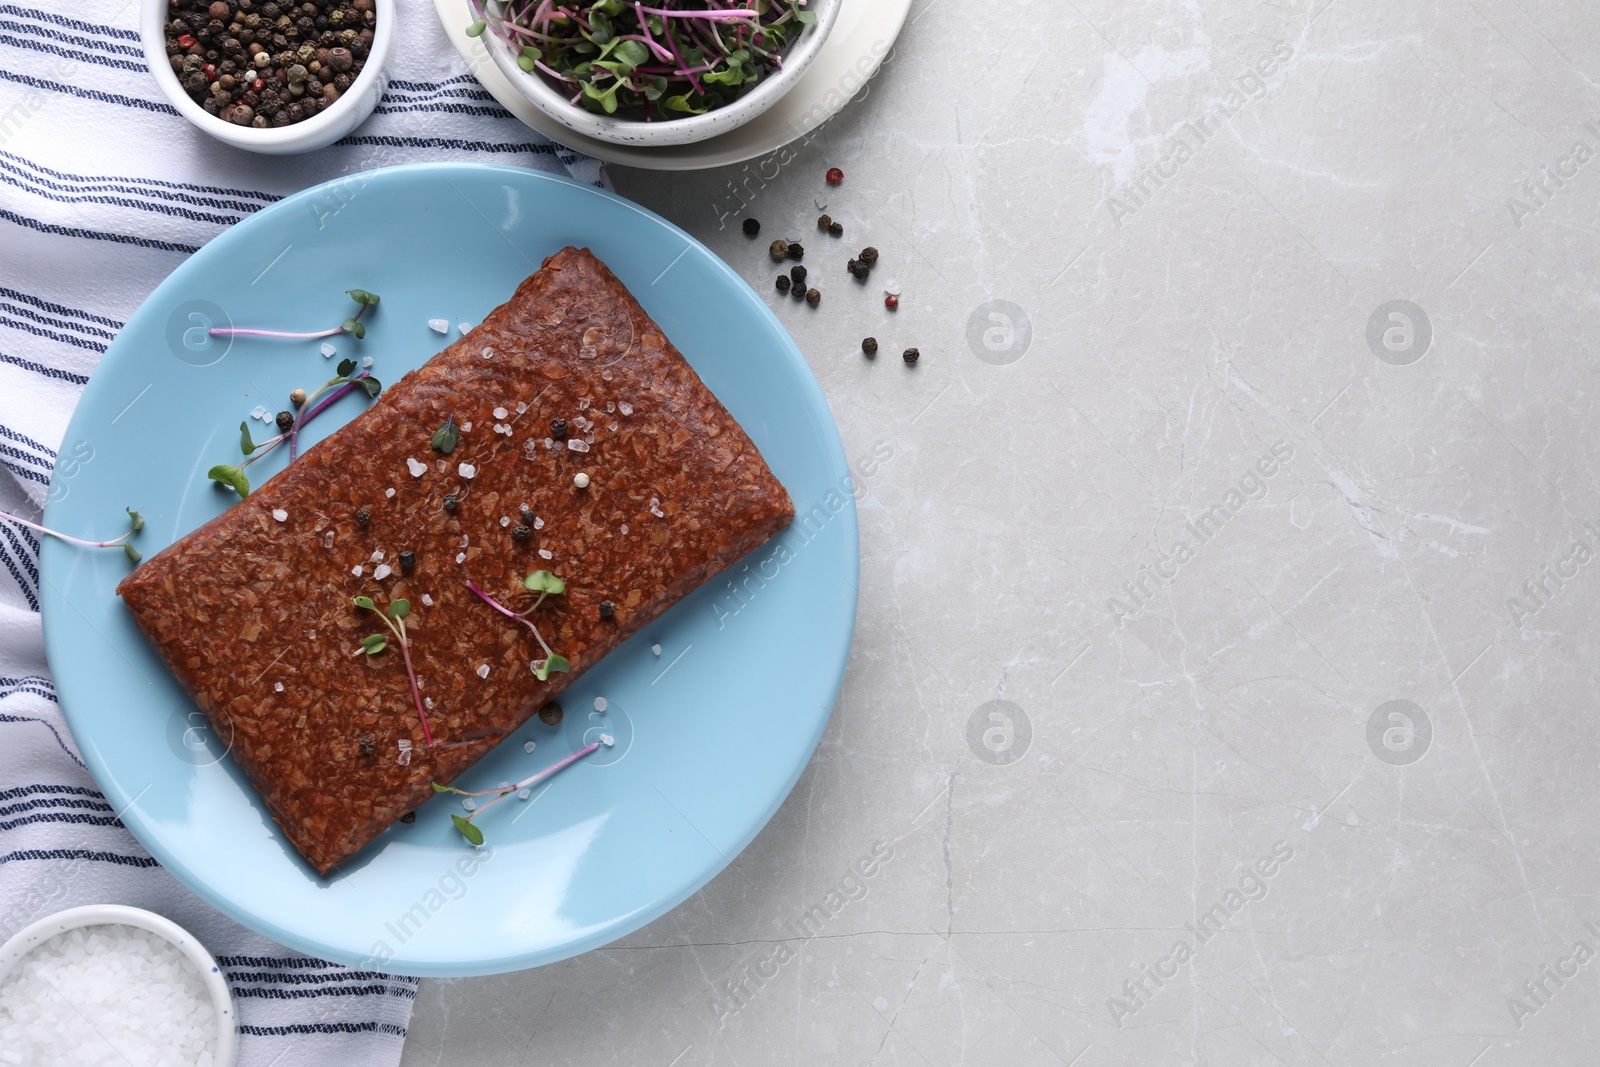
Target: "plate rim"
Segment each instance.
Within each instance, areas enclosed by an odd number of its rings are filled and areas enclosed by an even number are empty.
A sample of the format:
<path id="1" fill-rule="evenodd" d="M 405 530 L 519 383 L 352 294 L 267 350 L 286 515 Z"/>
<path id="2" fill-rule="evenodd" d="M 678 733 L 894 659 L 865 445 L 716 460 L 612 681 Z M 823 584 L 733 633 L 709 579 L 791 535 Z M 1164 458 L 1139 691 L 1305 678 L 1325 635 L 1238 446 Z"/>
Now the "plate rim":
<path id="1" fill-rule="evenodd" d="M 131 363 L 140 357 L 131 344 L 120 344 L 125 329 L 165 295 L 181 293 L 180 268 L 216 243 L 241 230 L 247 235 L 269 223 L 274 212 L 291 210 L 329 189 L 362 177 L 398 182 L 438 175 L 449 185 L 451 173 L 492 173 L 520 181 L 557 183 L 599 198 L 664 228 L 694 249 L 777 329 L 786 342 L 780 355 L 801 371 L 802 388 L 812 392 L 827 420 L 822 442 L 827 464 L 850 475 L 849 459 L 825 393 L 794 339 L 769 306 L 735 270 L 705 244 L 668 219 L 613 192 L 562 175 L 495 162 L 433 161 L 384 167 L 330 179 L 287 196 L 222 231 L 153 288 L 119 330 L 78 399 L 62 438 L 70 439 L 85 416 L 85 402 L 108 359 Z M 408 958 L 400 951 L 373 969 L 415 977 L 468 977 L 504 973 L 560 962 L 632 934 L 679 906 L 721 874 L 768 825 L 811 763 L 841 693 L 858 615 L 859 597 L 849 602 L 832 666 L 831 699 L 789 773 L 783 788 L 728 851 L 714 847 L 718 858 L 679 888 L 589 934 L 549 948 L 481 959 L 444 961 Z M 93 779 L 135 839 L 179 884 L 229 918 L 293 950 L 347 965 L 371 964 L 371 956 L 355 955 L 244 909 L 204 881 L 167 847 L 157 825 L 138 812 L 138 795 L 131 797 L 96 748 L 78 747 Z M 48 579 L 74 549 L 45 537 L 40 556 L 41 618 L 46 658 L 69 730 L 89 725 L 70 709 L 81 696 L 73 671 L 60 669 L 70 656 L 65 616 L 78 609 Z M 848 539 L 850 584 L 859 588 L 860 562 L 859 518 L 854 494 L 846 494 L 847 507 L 839 512 Z M 44 524 L 54 526 L 66 497 L 48 493 Z M 54 489 L 60 471 L 55 471 L 50 482 Z M 252 788 L 251 804 L 260 804 Z M 775 543 L 770 539 L 751 552 Z"/>

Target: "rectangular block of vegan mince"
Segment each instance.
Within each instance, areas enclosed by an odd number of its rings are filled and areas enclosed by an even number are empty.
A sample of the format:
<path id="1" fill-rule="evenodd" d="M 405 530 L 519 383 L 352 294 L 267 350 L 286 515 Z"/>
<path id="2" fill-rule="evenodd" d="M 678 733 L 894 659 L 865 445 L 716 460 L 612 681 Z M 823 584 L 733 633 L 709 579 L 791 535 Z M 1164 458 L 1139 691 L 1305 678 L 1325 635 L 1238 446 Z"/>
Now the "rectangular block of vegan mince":
<path id="1" fill-rule="evenodd" d="M 624 639 L 780 530 L 793 516 L 792 502 L 751 441 L 617 278 L 587 250 L 567 248 L 551 258 L 475 329 L 385 391 L 371 407 L 218 517 L 136 568 L 118 589 L 135 622 L 222 738 L 295 848 L 324 875 L 432 795 L 430 781 L 451 782 Z M 395 642 L 377 656 L 351 656 L 366 635 L 386 632 L 375 615 L 352 607 L 354 595 L 410 600 L 411 651 L 436 744 L 426 745 L 400 651 Z M 472 595 L 469 579 L 516 612 L 533 603 L 522 579 L 537 568 L 564 579 L 567 593 L 549 598 L 534 616 L 546 640 L 573 668 L 541 684 L 529 668 L 541 654 L 531 633 Z M 448 457 L 430 448 L 430 437 L 451 415 L 462 428 L 459 445 Z M 515 537 L 525 507 L 538 517 L 523 540 Z M 565 441 L 551 434 L 556 418 L 567 420 Z M 400 565 L 403 551 L 416 554 L 409 574 Z"/>

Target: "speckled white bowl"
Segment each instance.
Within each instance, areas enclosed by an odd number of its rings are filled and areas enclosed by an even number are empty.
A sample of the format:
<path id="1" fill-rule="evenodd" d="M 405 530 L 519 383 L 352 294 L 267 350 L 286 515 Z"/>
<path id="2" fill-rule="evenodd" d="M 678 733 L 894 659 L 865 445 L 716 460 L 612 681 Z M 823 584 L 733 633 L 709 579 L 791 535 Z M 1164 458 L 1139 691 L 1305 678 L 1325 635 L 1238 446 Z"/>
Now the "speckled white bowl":
<path id="1" fill-rule="evenodd" d="M 61 911 L 26 926 L 0 947 L 0 984 L 4 983 L 12 970 L 33 950 L 58 934 L 80 927 L 121 924 L 149 931 L 167 940 L 192 962 L 210 994 L 217 1023 L 214 1059 L 215 1067 L 231 1067 L 234 1061 L 236 1039 L 234 1007 L 229 989 L 215 960 L 193 935 L 164 917 L 142 909 L 123 905 L 87 905 Z"/>
<path id="2" fill-rule="evenodd" d="M 235 147 L 264 154 L 298 154 L 324 147 L 350 133 L 372 113 L 388 83 L 384 71 L 394 38 L 396 14 L 395 0 L 375 0 L 374 40 L 360 74 L 334 104 L 310 119 L 283 127 L 258 128 L 235 125 L 210 114 L 190 98 L 172 68 L 166 52 L 165 28 L 169 12 L 168 0 L 143 0 L 140 27 L 143 47 L 150 71 L 172 106 L 204 133 Z"/>
<path id="3" fill-rule="evenodd" d="M 688 144 L 723 134 L 755 118 L 776 103 L 800 78 L 819 53 L 837 19 L 842 3 L 838 0 L 811 0 L 809 7 L 817 16 L 817 22 L 805 30 L 787 49 L 782 70 L 768 76 L 732 104 L 703 114 L 659 122 L 646 122 L 596 114 L 573 104 L 536 72 L 524 72 L 516 63 L 517 53 L 504 41 L 487 32 L 482 36 L 494 63 L 522 96 L 561 124 L 583 135 L 618 144 L 637 146 Z M 499 15 L 505 5 L 503 0 L 486 0 L 491 14 Z"/>

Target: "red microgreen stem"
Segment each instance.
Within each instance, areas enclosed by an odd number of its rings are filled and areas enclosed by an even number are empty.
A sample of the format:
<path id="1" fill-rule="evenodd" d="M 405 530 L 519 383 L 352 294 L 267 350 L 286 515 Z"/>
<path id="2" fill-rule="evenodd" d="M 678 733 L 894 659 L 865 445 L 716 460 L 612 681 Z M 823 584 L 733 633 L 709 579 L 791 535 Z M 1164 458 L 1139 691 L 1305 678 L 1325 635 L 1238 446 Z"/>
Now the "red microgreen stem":
<path id="1" fill-rule="evenodd" d="M 409 645 L 403 620 L 400 620 L 398 633 L 403 657 L 425 741 L 431 747 L 434 742 L 424 708 L 417 679 L 409 652 Z"/>
<path id="2" fill-rule="evenodd" d="M 470 579 L 467 583 L 470 590 L 490 606 L 504 615 L 526 626 L 533 634 L 547 657 L 554 654 L 532 621 L 526 618 L 526 614 L 531 612 L 543 603 L 546 594 L 542 593 L 526 613 L 520 614 L 512 611 L 498 602 L 473 582 Z"/>
<path id="3" fill-rule="evenodd" d="M 460 790 L 456 791 L 469 796 L 484 796 L 494 793 L 498 794 L 495 798 L 469 814 L 466 818 L 470 822 L 516 791 L 529 787 L 555 774 L 581 759 L 591 754 L 602 746 L 601 742 L 596 741 L 545 769 L 507 788 L 473 792 Z"/>

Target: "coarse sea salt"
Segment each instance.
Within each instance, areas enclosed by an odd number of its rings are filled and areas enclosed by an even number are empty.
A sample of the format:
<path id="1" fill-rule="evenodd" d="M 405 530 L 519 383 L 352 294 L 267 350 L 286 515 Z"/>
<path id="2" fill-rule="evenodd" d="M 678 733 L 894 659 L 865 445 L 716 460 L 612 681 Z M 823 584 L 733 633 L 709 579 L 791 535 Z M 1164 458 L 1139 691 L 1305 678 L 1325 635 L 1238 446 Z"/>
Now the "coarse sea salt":
<path id="1" fill-rule="evenodd" d="M 659 657 L 662 653 L 662 646 L 659 644 L 652 644 L 651 649 L 653 655 Z"/>
<path id="2" fill-rule="evenodd" d="M 383 562 L 386 557 L 384 551 L 380 549 L 376 549 L 369 558 L 370 562 L 377 563 Z"/>
<path id="3" fill-rule="evenodd" d="M 500 407 L 494 408 L 492 413 L 494 418 L 498 420 L 504 420 L 508 418 L 509 414 L 508 408 Z"/>
<path id="4" fill-rule="evenodd" d="M 476 674 L 481 678 L 486 679 L 490 673 L 490 668 L 488 664 L 481 664 L 476 670 Z"/>
<path id="5" fill-rule="evenodd" d="M 461 463 L 458 467 L 458 473 L 460 477 L 470 480 L 475 477 L 477 470 L 473 464 L 467 463 Z"/>
<path id="6" fill-rule="evenodd" d="M 24 956 L 0 989 L 0 1063 L 33 1065 L 176 1064 L 213 1067 L 216 1024 L 213 1006 L 201 975 L 179 949 L 154 933 L 120 923 L 69 929 L 46 940 Z"/>
<path id="7" fill-rule="evenodd" d="M 274 519 L 281 523 L 286 522 L 289 513 L 283 509 L 274 509 L 271 514 Z"/>
<path id="8" fill-rule="evenodd" d="M 263 406 L 259 405 L 251 411 L 251 417 L 260 420 L 265 421 L 267 417 L 267 409 Z"/>
<path id="9" fill-rule="evenodd" d="M 449 325 L 448 320 L 436 318 L 428 320 L 428 326 L 435 332 L 441 334 L 447 333 L 449 329 Z"/>
<path id="10" fill-rule="evenodd" d="M 336 354 L 337 349 L 332 344 L 324 342 L 321 346 L 321 353 L 326 359 Z"/>
<path id="11" fill-rule="evenodd" d="M 274 691 L 280 693 L 286 689 L 284 685 L 281 681 L 274 684 Z"/>
<path id="12" fill-rule="evenodd" d="M 356 577 L 361 577 L 363 573 L 363 567 L 360 565 L 355 565 L 351 571 L 352 575 Z"/>
<path id="13" fill-rule="evenodd" d="M 535 741 L 529 740 L 524 743 L 524 751 L 530 754 L 534 752 L 537 746 Z"/>
<path id="14" fill-rule="evenodd" d="M 460 333 L 464 335 L 470 332 L 472 328 L 472 324 L 463 322 L 456 325 Z"/>
<path id="15" fill-rule="evenodd" d="M 424 593 L 421 598 L 421 602 L 426 606 L 434 606 L 434 601 L 431 595 Z"/>
<path id="16" fill-rule="evenodd" d="M 625 416 L 631 416 L 633 413 L 633 406 L 627 402 L 622 402 L 618 404 L 618 412 Z"/>
<path id="17" fill-rule="evenodd" d="M 362 366 L 365 368 L 371 368 L 374 364 L 374 359 L 370 356 L 365 356 L 362 360 Z"/>
<path id="18" fill-rule="evenodd" d="M 545 560 L 549 560 L 553 559 L 553 551 L 542 548 L 538 550 L 538 555 Z"/>
<path id="19" fill-rule="evenodd" d="M 392 572 L 392 568 L 387 564 L 379 564 L 373 572 L 373 578 L 376 580 L 381 580 L 389 576 Z"/>
<path id="20" fill-rule="evenodd" d="M 406 462 L 408 470 L 414 478 L 420 477 L 428 470 L 427 465 L 412 458 L 407 458 Z"/>
<path id="21" fill-rule="evenodd" d="M 396 494 L 396 488 L 391 487 L 386 490 L 385 495 L 386 498 L 393 498 Z"/>

